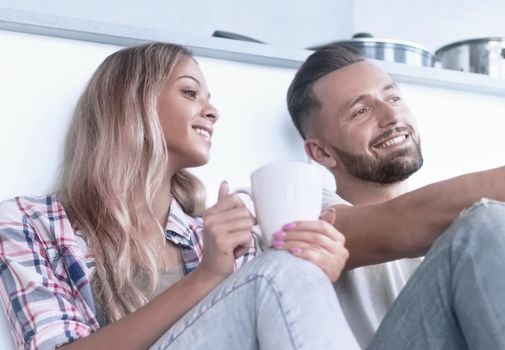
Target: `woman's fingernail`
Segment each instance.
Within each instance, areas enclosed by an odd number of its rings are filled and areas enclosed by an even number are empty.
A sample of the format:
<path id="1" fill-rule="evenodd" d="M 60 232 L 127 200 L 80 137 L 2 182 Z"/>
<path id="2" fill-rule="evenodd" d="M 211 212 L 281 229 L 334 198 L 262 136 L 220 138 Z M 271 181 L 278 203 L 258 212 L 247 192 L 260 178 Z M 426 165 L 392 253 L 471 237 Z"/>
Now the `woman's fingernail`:
<path id="1" fill-rule="evenodd" d="M 298 247 L 294 247 L 290 249 L 290 252 L 294 254 L 300 254 L 302 251 L 302 249 Z"/>
<path id="2" fill-rule="evenodd" d="M 275 239 L 279 239 L 285 236 L 287 234 L 283 231 L 280 231 L 276 232 L 271 236 Z"/>
<path id="3" fill-rule="evenodd" d="M 289 230 L 294 228 L 295 227 L 295 223 L 292 222 L 292 223 L 285 224 L 282 228 L 284 230 Z"/>
<path id="4" fill-rule="evenodd" d="M 279 248 L 283 246 L 284 244 L 284 242 L 279 240 L 273 240 L 272 242 L 272 246 L 276 248 Z"/>

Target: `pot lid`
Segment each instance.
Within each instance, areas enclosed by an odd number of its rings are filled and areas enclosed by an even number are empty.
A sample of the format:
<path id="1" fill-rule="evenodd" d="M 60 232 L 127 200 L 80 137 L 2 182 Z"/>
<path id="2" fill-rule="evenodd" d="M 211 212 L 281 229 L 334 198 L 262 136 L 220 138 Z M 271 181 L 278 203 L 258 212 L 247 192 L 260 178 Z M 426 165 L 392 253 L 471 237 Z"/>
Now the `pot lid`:
<path id="1" fill-rule="evenodd" d="M 479 38 L 467 39 L 450 43 L 441 47 L 434 52 L 437 56 L 439 52 L 451 49 L 457 46 L 471 44 L 477 44 L 493 42 L 504 42 L 505 44 L 505 37 L 481 37 L 483 38 Z"/>
<path id="2" fill-rule="evenodd" d="M 407 49 L 419 51 L 425 54 L 433 56 L 431 52 L 425 47 L 419 44 L 413 42 L 393 39 L 382 39 L 373 37 L 370 33 L 358 33 L 353 35 L 352 39 L 338 40 L 330 43 L 334 43 L 344 45 L 348 45 L 352 46 L 358 44 L 358 45 L 369 46 L 379 45 L 390 46 L 399 46 Z M 306 49 L 314 50 L 324 45 L 324 44 L 318 45 L 312 46 Z"/>
<path id="3" fill-rule="evenodd" d="M 419 44 L 413 42 L 401 40 L 391 39 L 369 38 L 355 38 L 348 40 L 340 40 L 335 42 L 338 43 L 344 44 L 348 43 L 351 44 L 356 43 L 371 44 L 369 45 L 378 44 L 393 45 L 398 46 L 402 46 L 415 49 L 429 53 L 429 50 L 425 47 Z"/>

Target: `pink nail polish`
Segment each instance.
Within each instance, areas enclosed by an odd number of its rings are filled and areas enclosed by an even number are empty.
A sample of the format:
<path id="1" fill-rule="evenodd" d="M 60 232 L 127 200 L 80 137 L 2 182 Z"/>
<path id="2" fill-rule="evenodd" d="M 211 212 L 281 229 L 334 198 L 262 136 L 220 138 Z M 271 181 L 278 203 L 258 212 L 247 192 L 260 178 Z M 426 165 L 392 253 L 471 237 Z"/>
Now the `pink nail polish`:
<path id="1" fill-rule="evenodd" d="M 285 224 L 282 228 L 284 230 L 289 230 L 294 228 L 295 227 L 295 223 L 292 222 L 292 223 Z"/>
<path id="2" fill-rule="evenodd" d="M 294 247 L 290 249 L 290 252 L 294 254 L 300 254 L 302 251 L 302 249 L 298 247 Z"/>
<path id="3" fill-rule="evenodd" d="M 283 231 L 280 231 L 276 232 L 271 236 L 275 239 L 279 239 L 285 236 L 287 234 Z"/>

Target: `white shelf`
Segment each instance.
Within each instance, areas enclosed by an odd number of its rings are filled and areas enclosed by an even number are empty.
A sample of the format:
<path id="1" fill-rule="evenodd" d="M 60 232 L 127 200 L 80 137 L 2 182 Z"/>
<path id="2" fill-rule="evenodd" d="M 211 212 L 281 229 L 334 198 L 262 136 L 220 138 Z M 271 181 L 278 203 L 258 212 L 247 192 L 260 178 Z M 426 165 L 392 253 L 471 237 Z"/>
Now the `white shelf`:
<path id="1" fill-rule="evenodd" d="M 199 56 L 281 67 L 292 68 L 298 68 L 312 51 L 301 49 L 285 48 L 269 45 L 220 38 L 193 36 L 186 34 L 120 25 L 116 24 L 64 17 L 32 12 L 0 8 L 0 30 L 12 31 L 70 39 L 125 46 L 135 45 L 151 41 L 163 41 L 183 45 L 192 50 L 195 55 Z M 460 90 L 492 95 L 505 96 L 505 80 L 494 78 L 484 75 L 446 70 L 438 68 L 407 66 L 409 65 L 374 61 L 388 72 L 395 81 L 443 88 Z"/>

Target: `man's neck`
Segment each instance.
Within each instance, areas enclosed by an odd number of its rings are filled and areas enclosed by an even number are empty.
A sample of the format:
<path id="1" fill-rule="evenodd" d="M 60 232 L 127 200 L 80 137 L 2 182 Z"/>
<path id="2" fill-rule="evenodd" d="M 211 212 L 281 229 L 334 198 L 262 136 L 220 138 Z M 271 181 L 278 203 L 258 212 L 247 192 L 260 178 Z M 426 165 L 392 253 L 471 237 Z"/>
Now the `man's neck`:
<path id="1" fill-rule="evenodd" d="M 337 194 L 345 200 L 354 205 L 365 205 L 378 203 L 390 200 L 407 192 L 408 190 L 408 186 L 407 181 L 404 181 L 392 184 L 380 184 L 354 179 L 348 179 L 348 181 L 337 181 Z"/>

